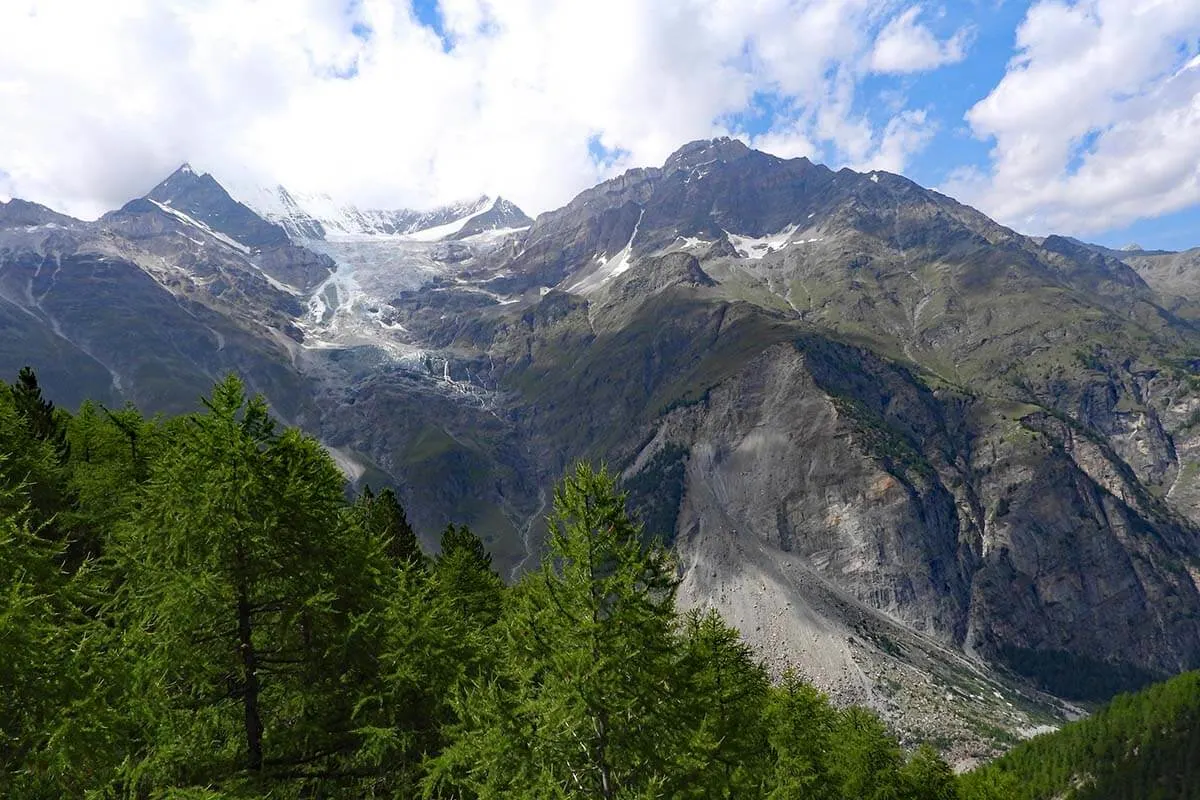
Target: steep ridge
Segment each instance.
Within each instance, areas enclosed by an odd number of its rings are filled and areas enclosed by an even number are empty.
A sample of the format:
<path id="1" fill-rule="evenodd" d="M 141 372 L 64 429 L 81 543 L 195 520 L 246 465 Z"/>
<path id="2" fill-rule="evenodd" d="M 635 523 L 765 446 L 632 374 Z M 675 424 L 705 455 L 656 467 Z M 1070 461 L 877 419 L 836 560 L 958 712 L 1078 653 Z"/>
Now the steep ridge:
<path id="1" fill-rule="evenodd" d="M 287 232 L 280 226 L 265 221 L 246 206 L 234 200 L 210 174 L 198 174 L 185 162 L 170 176 L 151 190 L 144 198 L 157 206 L 180 212 L 188 219 L 196 220 L 248 247 L 257 248 L 290 244 Z"/>

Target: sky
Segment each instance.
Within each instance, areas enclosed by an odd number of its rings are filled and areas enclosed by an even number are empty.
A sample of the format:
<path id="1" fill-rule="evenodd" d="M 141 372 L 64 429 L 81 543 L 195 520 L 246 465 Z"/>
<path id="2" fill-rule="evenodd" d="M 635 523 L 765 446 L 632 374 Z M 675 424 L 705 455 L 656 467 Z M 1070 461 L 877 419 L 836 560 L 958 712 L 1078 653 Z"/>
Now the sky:
<path id="1" fill-rule="evenodd" d="M 892 170 L 964 201 L 1024 234 L 1065 233 L 1112 246 L 1178 249 L 1200 245 L 1200 0 L 422 0 L 3 0 L 0 4 L 0 199 L 20 196 L 87 219 L 143 194 L 185 160 L 231 186 L 283 184 L 295 192 L 321 192 L 366 207 L 426 207 L 484 193 L 504 195 L 533 214 L 560 206 L 579 192 L 632 166 L 655 166 L 686 141 L 728 134 L 781 157 L 805 156 L 835 168 Z"/>

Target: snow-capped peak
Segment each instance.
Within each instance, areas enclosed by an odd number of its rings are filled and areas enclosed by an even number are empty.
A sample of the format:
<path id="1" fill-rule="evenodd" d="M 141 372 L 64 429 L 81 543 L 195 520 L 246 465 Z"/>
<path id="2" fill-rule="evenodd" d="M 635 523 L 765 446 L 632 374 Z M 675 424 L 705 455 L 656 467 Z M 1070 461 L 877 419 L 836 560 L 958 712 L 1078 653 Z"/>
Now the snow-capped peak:
<path id="1" fill-rule="evenodd" d="M 362 209 L 352 204 L 340 202 L 325 193 L 296 193 L 277 185 L 273 188 L 249 187 L 236 190 L 237 198 L 266 219 L 282 226 L 294 240 L 375 238 L 380 237 L 410 237 L 428 241 L 455 236 L 469 227 L 471 231 L 507 227 L 520 227 L 511 222 L 527 224 L 525 215 L 508 201 L 486 195 L 427 210 L 400 209 L 388 210 Z"/>

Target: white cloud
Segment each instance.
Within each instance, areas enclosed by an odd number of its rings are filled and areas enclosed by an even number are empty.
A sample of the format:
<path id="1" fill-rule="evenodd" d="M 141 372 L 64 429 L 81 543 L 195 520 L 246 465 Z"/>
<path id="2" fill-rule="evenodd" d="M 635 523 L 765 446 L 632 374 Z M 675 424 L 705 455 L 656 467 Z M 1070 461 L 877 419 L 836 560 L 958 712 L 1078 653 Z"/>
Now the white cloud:
<path id="1" fill-rule="evenodd" d="M 882 30 L 876 39 L 870 62 L 872 70 L 879 73 L 908 73 L 924 71 L 948 64 L 956 63 L 965 59 L 969 34 L 968 29 L 961 29 L 947 41 L 939 41 L 930 29 L 916 21 L 921 12 L 920 6 L 913 6 L 890 21 Z"/>
<path id="2" fill-rule="evenodd" d="M 936 131 L 925 110 L 917 109 L 901 112 L 890 120 L 879 138 L 879 142 L 872 155 L 866 160 L 854 165 L 859 171 L 876 170 L 884 170 L 898 173 L 903 172 L 908 156 L 924 148 L 932 138 Z"/>
<path id="3" fill-rule="evenodd" d="M 1070 5 L 1052 0 L 1043 0 L 1031 8 L 1017 33 L 1018 52 L 1000 83 L 966 115 L 977 136 L 994 140 L 989 171 L 961 170 L 943 187 L 1008 224 L 1033 233 L 1056 231 L 1081 234 L 1101 231 L 1190 206 L 1200 201 L 1200 61 L 1193 57 L 1200 33 L 1200 4 L 1192 0 L 1082 0 Z"/>
<path id="4" fill-rule="evenodd" d="M 657 164 L 686 140 L 729 132 L 730 120 L 764 92 L 784 98 L 777 125 L 754 143 L 789 155 L 803 152 L 839 164 L 885 164 L 898 170 L 927 140 L 931 123 L 923 113 L 899 107 L 892 125 L 876 125 L 855 108 L 860 82 L 872 69 L 883 30 L 930 33 L 915 22 L 914 10 L 869 0 L 441 0 L 440 8 L 451 48 L 417 21 L 405 0 L 116 0 L 4 0 L 0 10 L 0 191 L 91 216 L 142 193 L 183 160 L 237 181 L 279 181 L 299 191 L 323 191 L 367 205 L 428 205 L 482 192 L 502 192 L 536 212 L 562 203 L 579 190 L 629 165 Z M 616 164 L 596 162 L 587 145 L 594 139 L 623 154 Z M 942 63 L 963 44 L 933 42 Z"/>

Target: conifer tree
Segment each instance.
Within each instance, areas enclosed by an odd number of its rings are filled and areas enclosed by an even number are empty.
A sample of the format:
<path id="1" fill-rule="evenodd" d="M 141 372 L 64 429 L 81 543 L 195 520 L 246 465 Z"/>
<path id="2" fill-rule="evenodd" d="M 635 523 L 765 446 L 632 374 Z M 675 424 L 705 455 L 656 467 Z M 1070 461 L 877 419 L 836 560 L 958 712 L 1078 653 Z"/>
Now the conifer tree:
<path id="1" fill-rule="evenodd" d="M 832 800 L 839 797 L 831 773 L 833 759 L 832 746 L 837 717 L 827 698 L 814 687 L 806 683 L 793 673 L 787 673 L 780 685 L 771 690 L 765 721 L 774 764 L 766 797 L 770 800 Z"/>
<path id="2" fill-rule="evenodd" d="M 129 784 L 138 790 L 208 784 L 218 776 L 235 776 L 251 787 L 273 774 L 301 782 L 337 773 L 337 758 L 356 747 L 349 716 L 357 699 L 344 688 L 370 658 L 363 655 L 356 618 L 371 612 L 385 567 L 379 543 L 344 522 L 343 477 L 320 445 L 295 431 L 277 434 L 261 396 L 246 401 L 241 382 L 232 376 L 215 388 L 205 414 L 195 415 L 176 434 L 176 442 L 151 467 L 151 478 L 140 510 L 116 538 L 112 561 L 123 582 L 108 610 L 137 661 L 133 676 L 141 721 L 148 731 L 148 748 L 130 762 Z"/>
<path id="3" fill-rule="evenodd" d="M 67 424 L 67 439 L 70 453 L 66 470 L 66 491 L 71 503 L 59 514 L 58 519 L 69 540 L 68 563 L 75 564 L 101 555 L 117 524 L 131 515 L 138 500 L 147 472 L 146 463 L 156 455 L 163 445 L 165 427 L 156 420 L 145 420 L 136 409 L 128 407 L 119 413 L 123 426 L 118 426 L 108 411 L 86 400 Z M 131 447 L 130 432 L 138 446 Z"/>
<path id="4" fill-rule="evenodd" d="M 103 625 L 82 611 L 93 604 L 89 575 L 64 571 L 62 547 L 31 531 L 27 512 L 0 512 L 0 796 L 20 800 L 83 796 L 85 791 L 104 784 L 118 760 L 110 741 L 125 732 L 110 708 L 94 709 L 89 706 L 90 687 L 98 675 L 93 642 L 105 633 Z M 0 508 L 21 502 L 22 491 L 0 488 Z M 116 686 L 120 676 L 110 676 L 109 686 Z"/>
<path id="5" fill-rule="evenodd" d="M 30 533 L 22 513 L 0 511 L 0 795 L 8 797 L 27 793 L 33 796 L 32 785 L 37 785 L 39 771 L 32 762 L 39 749 L 44 746 L 47 724 L 56 703 L 62 701 L 57 683 L 60 632 L 58 615 L 50 611 L 59 601 L 62 584 L 53 549 L 49 544 Z M 18 493 L 0 488 L 0 502 L 10 507 L 20 502 Z"/>
<path id="6" fill-rule="evenodd" d="M 905 800 L 957 800 L 958 796 L 957 780 L 952 769 L 928 743 L 921 745 L 900 771 L 900 782 Z"/>
<path id="7" fill-rule="evenodd" d="M 444 743 L 445 728 L 454 718 L 449 698 L 458 687 L 482 674 L 483 653 L 491 648 L 482 628 L 438 584 L 438 576 L 409 561 L 395 567 L 387 587 L 388 602 L 379 622 L 376 680 L 360 690 L 361 697 L 356 708 L 355 723 L 364 740 L 355 760 L 379 776 L 372 785 L 388 797 L 417 797 L 427 757 L 439 751 Z"/>
<path id="8" fill-rule="evenodd" d="M 31 367 L 25 366 L 19 372 L 17 382 L 10 387 L 16 410 L 26 421 L 34 438 L 51 444 L 62 459 L 66 458 L 67 450 L 65 420 L 56 410 L 52 402 L 44 398 L 36 375 Z"/>
<path id="9" fill-rule="evenodd" d="M 424 565 L 424 555 L 421 551 L 417 535 L 408 520 L 407 516 L 394 491 L 390 488 L 386 488 L 376 496 L 369 486 L 365 486 L 356 503 L 356 507 L 362 518 L 362 523 L 385 542 L 389 557 L 398 564 L 408 562 Z"/>
<path id="10" fill-rule="evenodd" d="M 469 690 L 455 706 L 462 720 L 449 747 L 436 764 L 430 786 L 436 790 L 455 785 L 480 797 L 508 796 L 604 798 L 654 796 L 673 784 L 687 736 L 687 718 L 674 685 L 680 650 L 674 614 L 675 573 L 663 549 L 643 543 L 640 529 L 627 516 L 624 500 L 609 474 L 581 464 L 556 489 L 549 546 L 540 571 L 528 574 L 516 591 L 503 621 L 505 640 L 498 676 Z"/>
<path id="11" fill-rule="evenodd" d="M 901 783 L 899 771 L 903 761 L 900 748 L 877 715 L 864 708 L 853 706 L 839 711 L 831 742 L 831 774 L 838 785 L 843 797 L 853 797 L 865 800 L 892 800 L 900 795 Z"/>
<path id="12" fill-rule="evenodd" d="M 693 735 L 686 752 L 687 763 L 674 794 L 679 797 L 730 798 L 762 798 L 770 766 L 766 727 L 763 722 L 770 684 L 765 668 L 755 658 L 736 630 L 727 625 L 717 612 L 711 610 L 706 613 L 692 612 L 685 619 L 685 657 L 681 665 L 681 676 L 686 682 L 689 706 L 694 716 L 691 723 Z"/>
<path id="13" fill-rule="evenodd" d="M 440 542 L 440 551 L 435 561 L 435 571 L 440 592 L 447 600 L 478 627 L 488 627 L 498 621 L 501 611 L 503 583 L 491 566 L 492 558 L 481 540 L 467 526 L 450 523 L 444 530 Z"/>
<path id="14" fill-rule="evenodd" d="M 10 511 L 22 510 L 28 513 L 28 523 L 44 538 L 55 540 L 61 537 L 54 523 L 55 516 L 68 505 L 64 480 L 63 457 L 53 432 L 39 431 L 41 424 L 57 424 L 43 419 L 40 391 L 31 372 L 22 371 L 32 383 L 32 395 L 22 385 L 10 386 L 0 383 L 0 451 L 5 457 L 0 466 L 0 487 L 9 489 L 8 502 L 19 499 L 20 507 L 6 509 Z"/>

